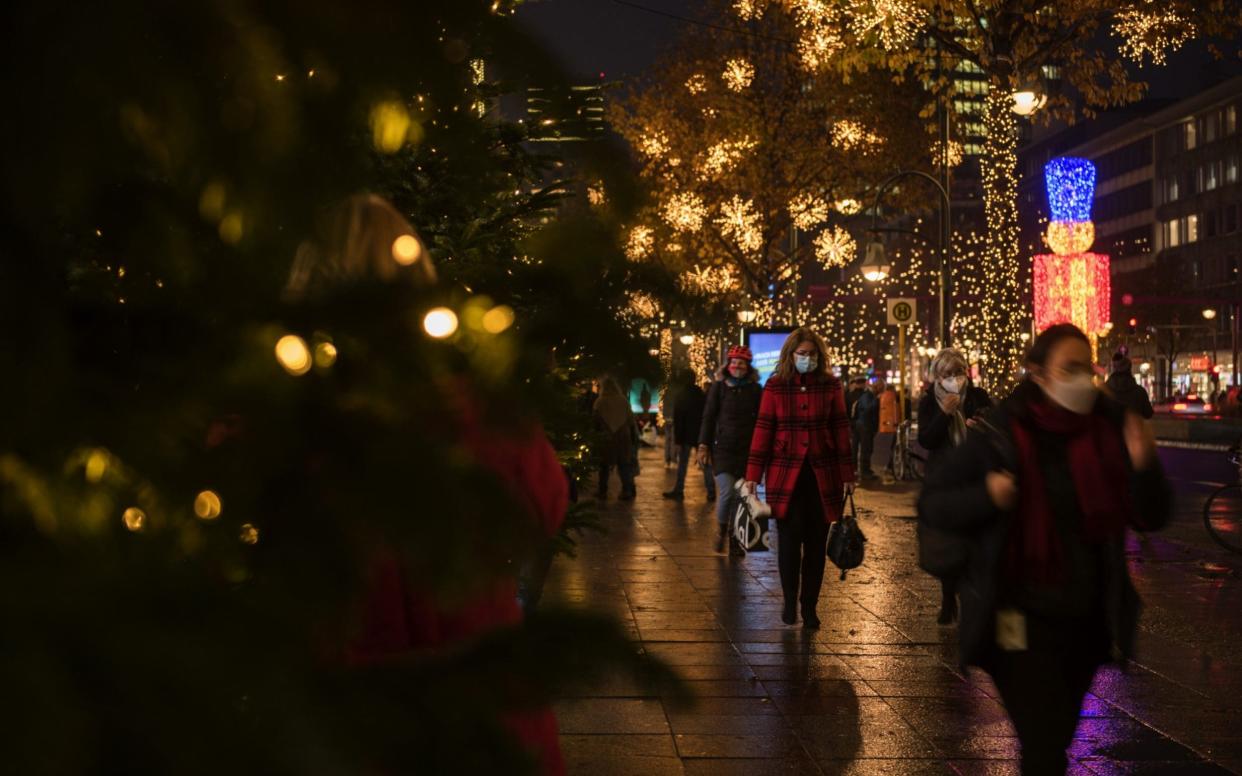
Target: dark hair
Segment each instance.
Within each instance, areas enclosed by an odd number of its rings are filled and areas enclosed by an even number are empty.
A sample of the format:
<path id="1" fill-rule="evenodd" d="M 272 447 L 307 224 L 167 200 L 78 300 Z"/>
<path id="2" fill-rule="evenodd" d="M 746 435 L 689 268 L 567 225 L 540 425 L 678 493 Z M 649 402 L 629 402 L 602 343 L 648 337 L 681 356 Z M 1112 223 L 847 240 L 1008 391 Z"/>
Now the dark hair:
<path id="1" fill-rule="evenodd" d="M 1035 339 L 1026 357 L 1026 364 L 1044 367 L 1054 346 L 1065 339 L 1076 339 L 1090 346 L 1090 341 L 1084 332 L 1072 324 L 1068 323 L 1061 323 L 1049 327 L 1040 333 Z"/>

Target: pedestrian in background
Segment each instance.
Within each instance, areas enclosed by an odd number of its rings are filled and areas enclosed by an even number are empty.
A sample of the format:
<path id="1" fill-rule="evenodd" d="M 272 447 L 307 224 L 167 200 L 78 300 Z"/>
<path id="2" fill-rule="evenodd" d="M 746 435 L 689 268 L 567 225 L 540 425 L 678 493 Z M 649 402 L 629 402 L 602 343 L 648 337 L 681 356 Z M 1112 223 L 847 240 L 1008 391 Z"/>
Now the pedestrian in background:
<path id="1" fill-rule="evenodd" d="M 707 396 L 698 385 L 695 373 L 688 368 L 680 372 L 674 400 L 674 431 L 678 465 L 675 485 L 671 490 L 662 494 L 665 499 L 680 501 L 684 500 L 684 486 L 692 456 L 697 448 Z M 710 467 L 701 467 L 708 501 L 715 500 L 715 486 Z"/>
<path id="2" fill-rule="evenodd" d="M 748 348 L 738 345 L 729 349 L 727 362 L 719 369 L 707 395 L 699 438 L 698 464 L 714 471 L 717 500 L 718 537 L 715 546 L 715 552 L 723 552 L 729 528 L 729 507 L 734 503 L 729 497 L 737 480 L 744 478 L 753 431 L 757 418 L 763 389 L 759 384 L 759 374 L 752 366 L 753 356 Z"/>
<path id="3" fill-rule="evenodd" d="M 896 434 L 900 419 L 899 399 L 895 387 L 887 384 L 883 379 L 877 379 L 876 394 L 879 402 L 878 417 L 878 429 L 875 439 L 875 450 L 872 468 L 880 467 L 887 473 L 892 474 L 893 451 L 896 438 Z"/>
<path id="4" fill-rule="evenodd" d="M 1153 418 L 1154 412 L 1147 391 L 1138 384 L 1132 373 L 1132 362 L 1125 354 L 1118 352 L 1113 355 L 1111 373 L 1104 385 L 1116 400 L 1145 419 Z"/>
<path id="5" fill-rule="evenodd" d="M 671 393 L 672 389 L 671 385 L 665 385 L 660 393 L 659 414 L 661 421 L 661 432 L 664 437 L 664 462 L 666 468 L 676 463 L 676 446 L 674 440 L 674 431 L 672 410 L 673 404 Z"/>
<path id="6" fill-rule="evenodd" d="M 797 606 L 800 600 L 804 628 L 815 629 L 820 626 L 817 607 L 826 559 L 826 546 L 829 524 L 841 518 L 846 493 L 854 489 L 855 473 L 850 451 L 849 422 L 845 412 L 843 385 L 827 369 L 827 351 L 822 339 L 809 328 L 798 328 L 789 335 L 782 347 L 776 369 L 765 385 L 748 457 L 746 480 L 753 485 L 765 481 L 767 501 L 778 524 L 778 564 L 784 597 L 782 621 L 790 626 L 796 622 Z"/>
<path id="7" fill-rule="evenodd" d="M 616 468 L 622 485 L 619 499 L 624 501 L 633 500 L 636 496 L 635 473 L 637 429 L 634 416 L 628 400 L 617 381 L 610 376 L 601 381 L 601 392 L 595 403 L 594 410 L 597 429 L 605 434 L 605 440 L 599 452 L 600 475 L 597 499 L 606 500 L 611 469 Z"/>
<path id="8" fill-rule="evenodd" d="M 1087 336 L 1071 324 L 1058 324 L 1038 335 L 1027 358 L 1028 375 L 1011 396 L 966 434 L 966 441 L 929 473 L 919 510 L 939 528 L 963 533 L 972 541 L 969 565 L 962 581 L 961 661 L 990 672 L 1020 738 L 1023 774 L 1063 774 L 1084 697 L 1099 666 L 1112 659 L 1132 656 L 1140 602 L 1131 582 L 1125 555 L 1125 528 L 1152 530 L 1166 524 L 1171 512 L 1171 491 L 1158 462 L 1151 427 L 1136 414 L 1101 393 L 1094 384 L 1091 348 Z"/>
<path id="9" fill-rule="evenodd" d="M 865 387 L 854 404 L 852 420 L 854 432 L 858 439 L 858 451 L 856 463 L 862 479 L 873 479 L 875 475 L 872 466 L 875 439 L 879 425 L 879 402 L 874 383 Z"/>
<path id="10" fill-rule="evenodd" d="M 927 470 L 931 470 L 945 458 L 947 452 L 965 442 L 967 429 L 975 417 L 992 406 L 986 391 L 972 384 L 969 378 L 966 357 L 955 348 L 945 348 L 938 352 L 929 366 L 931 389 L 925 391 L 918 408 L 918 442 L 928 453 Z M 920 517 L 919 533 L 921 565 L 940 579 L 942 595 L 938 624 L 950 624 L 956 619 L 958 578 L 965 568 L 967 547 L 961 537 L 941 534 Z"/>
<path id="11" fill-rule="evenodd" d="M 845 395 L 846 414 L 849 421 L 852 460 L 857 464 L 859 460 L 860 450 L 860 438 L 856 431 L 854 422 L 856 405 L 858 400 L 866 390 L 866 377 L 857 375 L 849 379 L 848 389 Z"/>

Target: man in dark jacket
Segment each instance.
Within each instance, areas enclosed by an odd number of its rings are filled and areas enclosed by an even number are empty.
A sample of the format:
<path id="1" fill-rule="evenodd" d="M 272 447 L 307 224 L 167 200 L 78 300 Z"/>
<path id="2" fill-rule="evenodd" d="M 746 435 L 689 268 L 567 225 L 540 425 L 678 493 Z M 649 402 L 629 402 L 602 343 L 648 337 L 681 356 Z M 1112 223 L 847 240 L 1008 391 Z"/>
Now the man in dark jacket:
<path id="1" fill-rule="evenodd" d="M 673 489 L 662 494 L 664 498 L 679 501 L 683 500 L 685 481 L 692 455 L 697 447 L 707 396 L 697 384 L 695 373 L 687 368 L 681 373 L 673 410 L 674 441 L 677 447 L 678 461 L 677 479 Z M 709 501 L 715 499 L 715 484 L 710 467 L 702 467 Z"/>
<path id="2" fill-rule="evenodd" d="M 1133 376 L 1131 360 L 1122 353 L 1116 353 L 1112 358 L 1112 372 L 1105 385 L 1116 400 L 1145 419 L 1153 418 L 1153 410 L 1148 394 L 1137 382 Z"/>
<path id="3" fill-rule="evenodd" d="M 850 419 L 849 431 L 851 440 L 852 459 L 856 464 L 859 458 L 860 438 L 854 426 L 854 409 L 858 400 L 866 390 L 866 379 L 861 376 L 854 376 L 849 380 L 848 389 L 845 395 L 846 416 Z"/>
<path id="4" fill-rule="evenodd" d="M 865 387 L 854 403 L 851 416 L 852 431 L 858 441 L 856 463 L 861 478 L 872 479 L 876 476 L 872 470 L 871 461 L 873 455 L 874 441 L 879 428 L 880 403 L 875 391 L 875 386 Z"/>

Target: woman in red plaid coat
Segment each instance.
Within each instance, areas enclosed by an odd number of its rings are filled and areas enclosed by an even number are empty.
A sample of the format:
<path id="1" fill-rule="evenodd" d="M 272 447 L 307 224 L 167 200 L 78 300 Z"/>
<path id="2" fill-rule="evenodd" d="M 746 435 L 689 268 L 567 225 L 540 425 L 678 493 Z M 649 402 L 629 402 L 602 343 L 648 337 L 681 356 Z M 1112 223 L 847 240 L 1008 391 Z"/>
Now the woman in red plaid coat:
<path id="1" fill-rule="evenodd" d="M 828 372 L 824 341 L 808 328 L 799 328 L 789 335 L 782 348 L 777 368 L 765 385 L 749 454 L 746 477 L 750 483 L 766 482 L 766 497 L 778 525 L 778 561 L 784 596 L 783 623 L 795 624 L 801 576 L 801 608 L 804 629 L 816 629 L 821 625 L 816 611 L 825 566 L 828 525 L 841 517 L 846 493 L 854 489 L 855 475 L 842 383 Z"/>

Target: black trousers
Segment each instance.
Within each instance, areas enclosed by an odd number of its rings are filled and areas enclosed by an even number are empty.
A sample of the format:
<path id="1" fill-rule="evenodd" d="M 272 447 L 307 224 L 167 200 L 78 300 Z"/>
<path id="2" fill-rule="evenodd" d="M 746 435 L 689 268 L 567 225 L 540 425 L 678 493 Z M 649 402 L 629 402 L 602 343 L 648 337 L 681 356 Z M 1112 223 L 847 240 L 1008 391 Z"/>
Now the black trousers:
<path id="1" fill-rule="evenodd" d="M 778 520 L 778 565 L 786 606 L 799 599 L 799 582 L 801 581 L 801 601 L 803 609 L 814 609 L 817 605 L 825 569 L 828 526 L 824 518 L 822 502 L 817 481 L 811 467 L 804 463 L 797 479 L 792 499 L 783 520 Z"/>
<path id="2" fill-rule="evenodd" d="M 1071 746 L 1085 695 L 1089 690 L 1101 659 L 1101 639 L 1108 640 L 1099 621 L 1078 623 L 1079 631 L 1064 630 L 1047 639 L 1049 624 L 1028 620 L 1028 639 L 1032 648 L 1024 651 L 1000 652 L 990 672 L 1020 740 L 1023 776 L 1062 776 L 1068 767 L 1067 749 Z"/>

